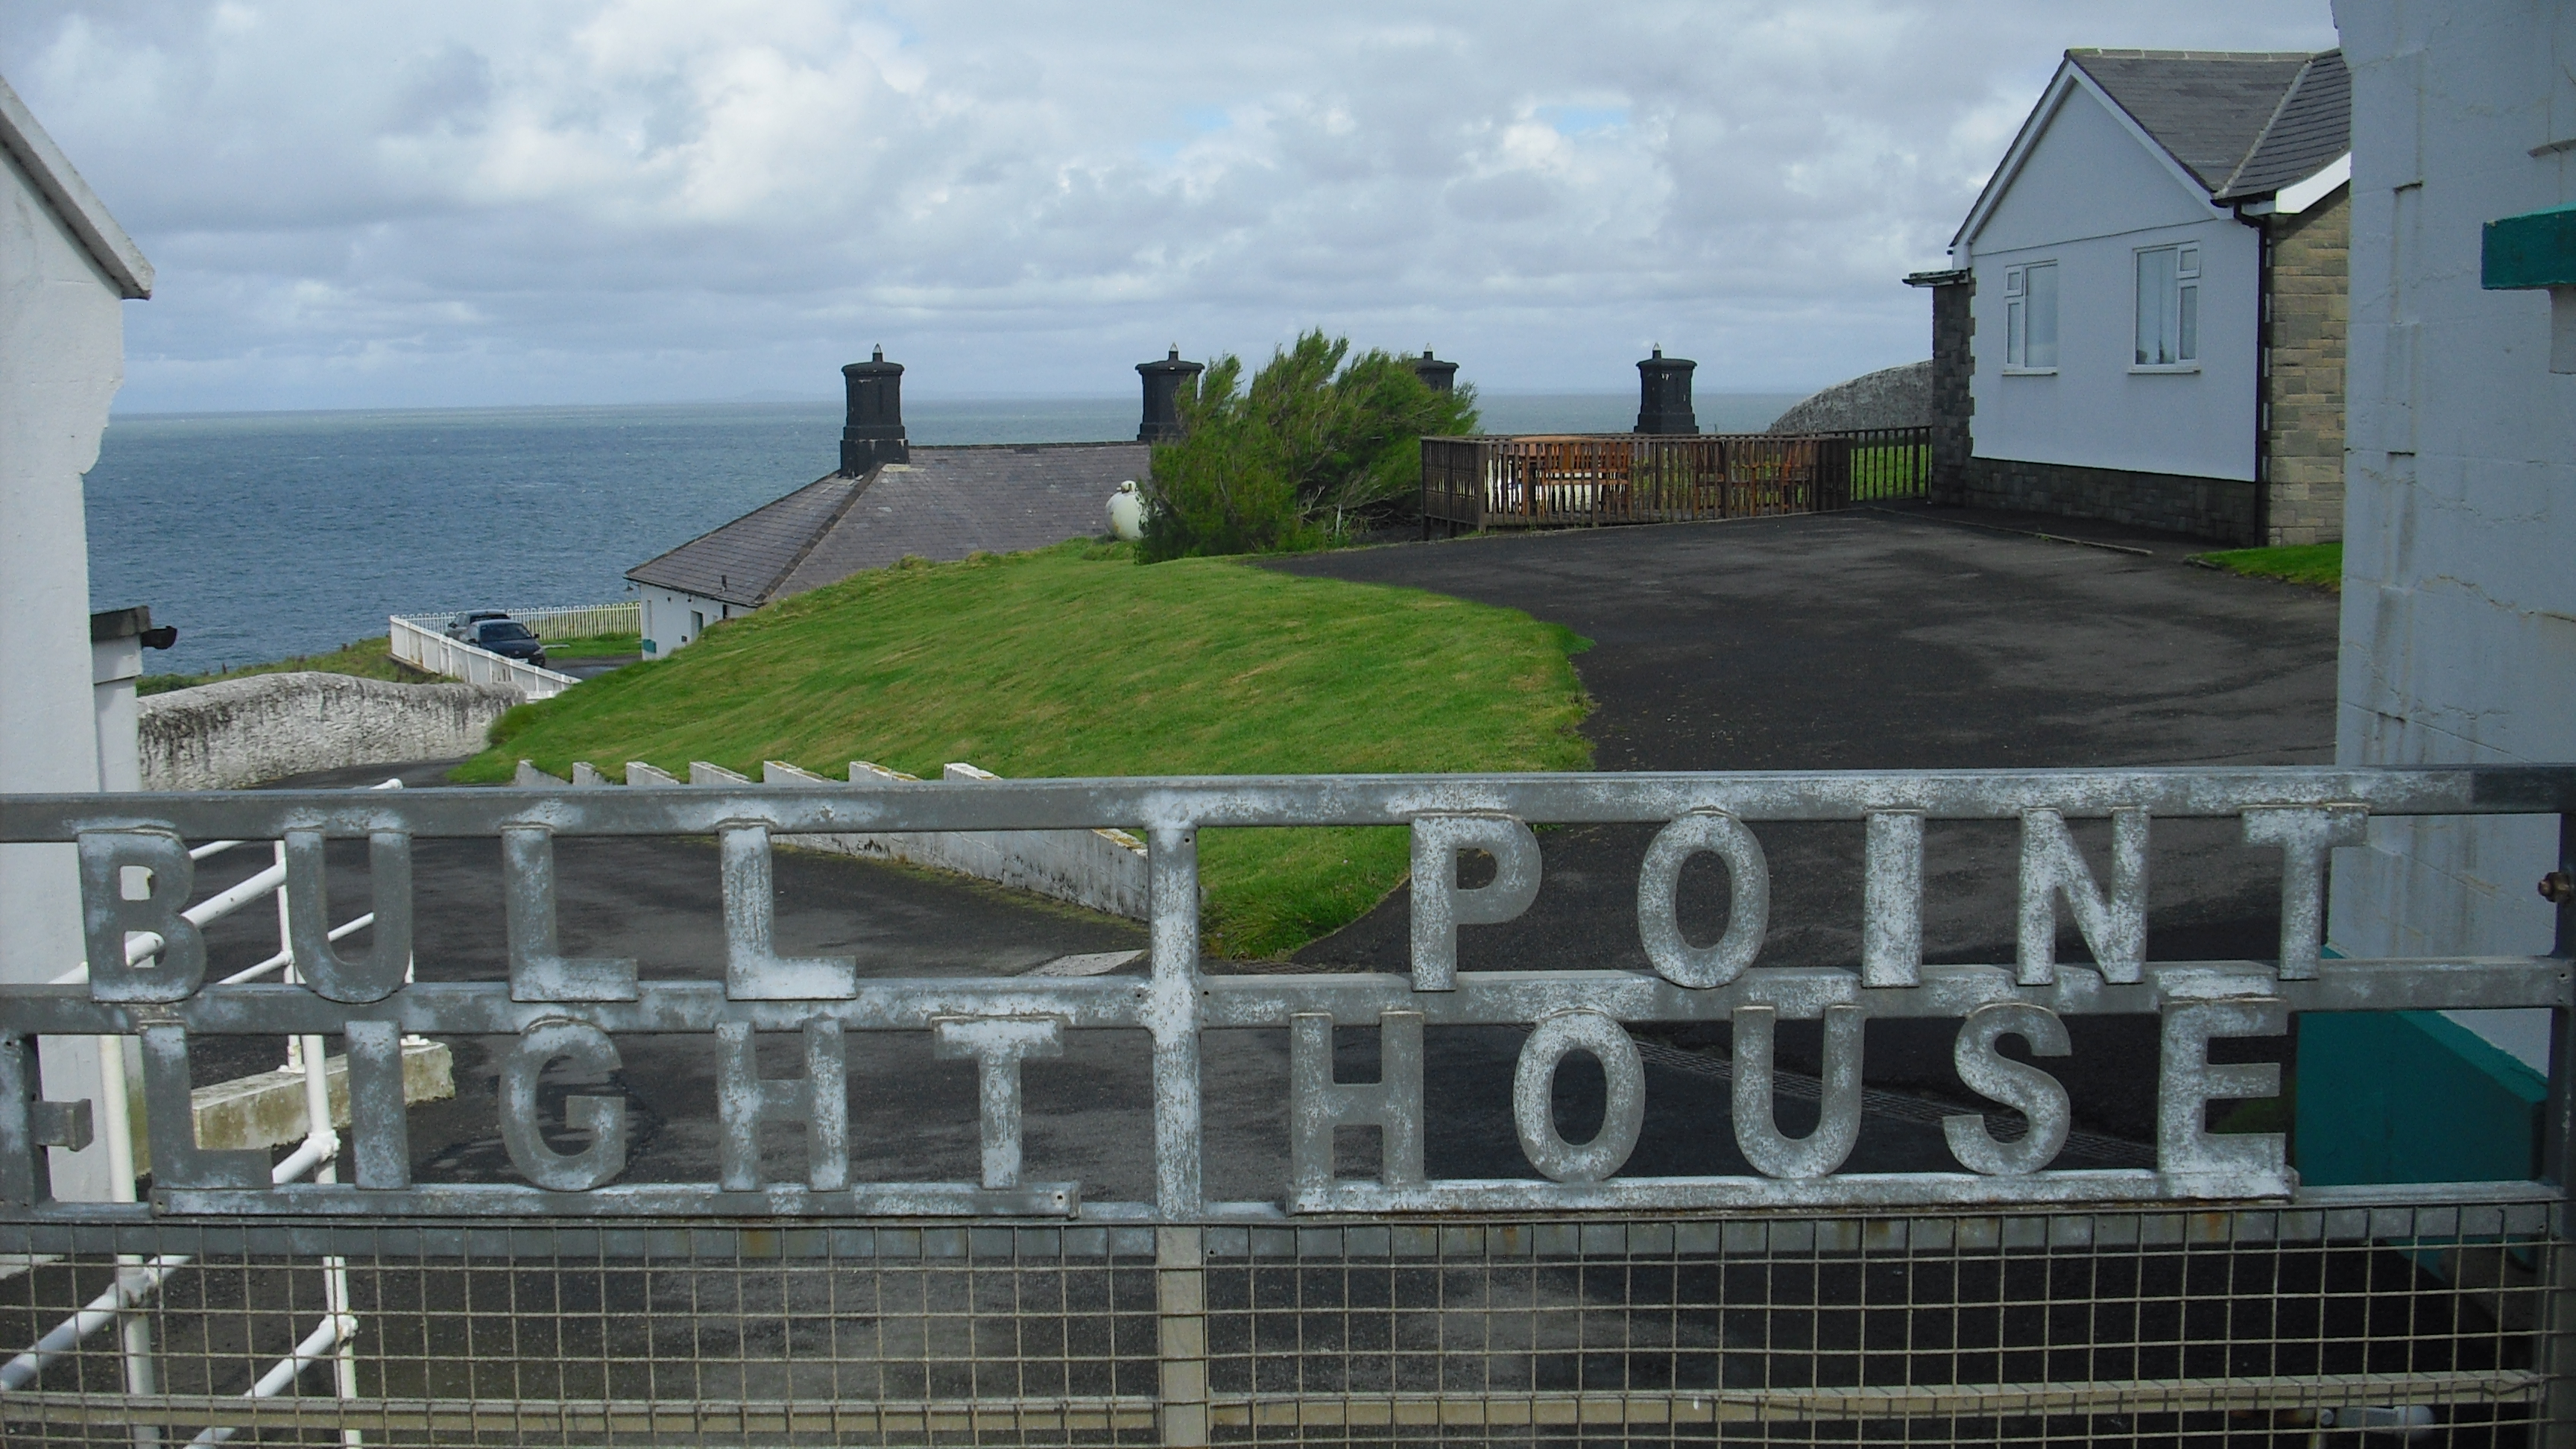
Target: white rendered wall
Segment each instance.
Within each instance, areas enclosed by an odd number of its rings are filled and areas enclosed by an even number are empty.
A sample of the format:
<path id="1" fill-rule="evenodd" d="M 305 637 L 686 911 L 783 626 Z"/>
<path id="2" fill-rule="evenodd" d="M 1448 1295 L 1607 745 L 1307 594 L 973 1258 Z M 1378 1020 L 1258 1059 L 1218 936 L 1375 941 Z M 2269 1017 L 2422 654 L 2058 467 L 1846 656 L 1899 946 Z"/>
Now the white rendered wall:
<path id="1" fill-rule="evenodd" d="M 2546 292 L 2479 289 L 2480 224 L 2576 200 L 2576 145 L 2576 110 L 2576 4 L 2443 5 L 2413 0 L 2339 0 L 2334 9 L 2353 83 L 2353 213 L 2345 570 L 2338 697 L 2338 760 L 2358 764 L 2576 762 L 2576 376 L 2550 372 L 2550 301 Z M 2549 948 L 2553 914 L 2533 886 L 2556 859 L 2555 820 L 2374 822 L 2371 845 L 2337 853 L 2331 939 L 2349 954 L 2530 953 Z M 2547 1068 L 2546 1022 L 2539 1013 L 2475 1013 L 2461 1019 L 2543 1071 Z"/>
<path id="2" fill-rule="evenodd" d="M 1975 274 L 1974 449 L 1977 456 L 2248 481 L 2255 476 L 2260 236 L 2174 174 L 2093 94 L 2079 85 L 2069 90 L 1996 204 L 1961 249 Z M 2134 373 L 2136 250 L 2188 240 L 2202 246 L 2197 373 Z M 2059 367 L 2054 375 L 2006 375 L 2005 267 L 2050 260 L 2059 264 Z"/>
<path id="3" fill-rule="evenodd" d="M 93 720 L 99 766 L 98 789 L 109 791 L 139 791 L 143 786 L 137 739 L 138 700 L 137 683 L 142 673 L 142 648 L 138 638 L 130 636 L 91 644 Z"/>
<path id="4" fill-rule="evenodd" d="M 730 617 L 731 607 L 723 602 L 668 589 L 639 586 L 642 638 L 653 641 L 654 647 L 645 658 L 666 657 L 681 646 L 694 641 L 700 631 L 691 626 L 691 611 L 700 613 L 709 625 Z"/>
<path id="5" fill-rule="evenodd" d="M 0 681 L 0 792 L 86 792 L 100 788 L 100 769 L 93 714 L 90 613 L 82 476 L 95 461 L 109 406 L 122 378 L 121 304 L 118 291 L 67 232 L 13 161 L 0 154 Z M 76 871 L 69 846 L 0 845 L 0 981 L 50 982 L 83 959 Z M 44 1079 L 72 1097 L 96 1096 L 95 1056 L 89 1042 L 45 1042 Z M 102 1146 L 76 1154 L 54 1153 L 55 1191 L 66 1198 L 103 1196 Z"/>

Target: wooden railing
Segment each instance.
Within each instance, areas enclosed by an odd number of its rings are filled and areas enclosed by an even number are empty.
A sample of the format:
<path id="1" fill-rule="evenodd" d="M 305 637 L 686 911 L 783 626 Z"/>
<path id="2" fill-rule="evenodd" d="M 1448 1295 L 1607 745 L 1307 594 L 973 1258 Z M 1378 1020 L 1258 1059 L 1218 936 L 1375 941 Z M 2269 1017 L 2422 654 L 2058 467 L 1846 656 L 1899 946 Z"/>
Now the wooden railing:
<path id="1" fill-rule="evenodd" d="M 1578 527 L 1628 523 L 1660 523 L 1826 511 L 1852 504 L 1922 496 L 1929 471 L 1931 428 L 1922 427 L 1798 435 L 1564 435 L 1497 437 L 1425 437 L 1422 442 L 1424 536 L 1484 529 Z"/>

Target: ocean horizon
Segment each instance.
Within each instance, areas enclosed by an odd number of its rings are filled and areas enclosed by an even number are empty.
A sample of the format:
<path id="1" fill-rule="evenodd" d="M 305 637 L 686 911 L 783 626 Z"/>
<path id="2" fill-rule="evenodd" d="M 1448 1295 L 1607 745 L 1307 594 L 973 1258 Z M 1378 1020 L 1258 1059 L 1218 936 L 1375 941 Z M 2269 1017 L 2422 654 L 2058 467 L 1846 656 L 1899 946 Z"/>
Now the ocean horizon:
<path id="1" fill-rule="evenodd" d="M 329 650 L 385 631 L 388 614 L 607 602 L 632 597 L 624 571 L 837 468 L 842 406 L 838 400 L 241 412 L 113 413 L 85 485 L 93 610 L 149 605 L 156 623 L 178 627 L 177 646 L 145 656 L 148 673 L 198 673 Z M 907 397 L 908 438 L 921 446 L 1132 440 L 1139 406 L 1129 397 Z M 1485 429 L 1496 432 L 1616 432 L 1634 426 L 1636 397 L 1630 393 L 1479 393 Z M 1695 404 L 1706 431 L 1758 431 L 1803 394 L 1702 393 Z"/>

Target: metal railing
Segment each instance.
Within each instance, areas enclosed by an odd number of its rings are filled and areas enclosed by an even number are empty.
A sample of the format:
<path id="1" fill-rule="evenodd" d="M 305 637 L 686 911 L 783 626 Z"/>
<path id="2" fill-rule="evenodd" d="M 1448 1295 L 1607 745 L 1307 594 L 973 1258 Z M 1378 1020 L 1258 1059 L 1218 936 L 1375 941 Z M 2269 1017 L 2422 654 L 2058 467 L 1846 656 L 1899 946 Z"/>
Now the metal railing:
<path id="1" fill-rule="evenodd" d="M 392 616 L 389 620 L 390 652 L 392 657 L 415 668 L 470 683 L 506 685 L 518 689 L 527 700 L 550 698 L 580 682 L 577 677 L 521 661 L 510 659 L 444 634 L 447 616 L 427 615 L 414 617 Z"/>
<path id="2" fill-rule="evenodd" d="M 1796 435 L 1582 435 L 1491 437 L 1429 437 L 1422 440 L 1424 534 L 1498 528 L 1586 527 L 1611 524 L 1678 522 L 1833 510 L 1861 502 L 1921 497 L 1928 483 L 1932 429 L 1923 427 Z"/>
<path id="3" fill-rule="evenodd" d="M 2554 1067 L 2546 1181 L 2303 1188 L 2277 1135 L 2212 1132 L 2210 1102 L 2278 1093 L 2279 1068 L 2212 1061 L 2214 1040 L 2281 1035 L 2295 1012 L 2542 1008 L 2567 1040 L 2576 908 L 2562 903 L 2553 955 L 2412 960 L 2323 959 L 2319 931 L 2327 860 L 2378 816 L 2558 816 L 2531 873 L 2576 871 L 2576 767 L 2305 768 L 1070 780 L 101 796 L 0 798 L 0 840 L 77 845 L 93 942 L 157 937 L 159 957 L 73 986 L 0 988 L 0 1249 L 33 1255 L 0 1319 L 106 1291 L 119 1254 L 189 1256 L 201 1300 L 157 1300 L 158 1386 L 119 1388 L 104 1348 L 0 1396 L 10 1442 L 80 1441 L 108 1424 L 234 1424 L 434 1443 L 505 1434 L 524 1442 L 1263 1442 L 2285 1442 L 2374 1425 L 2563 1445 L 2576 1430 L 2576 1259 L 2565 1222 L 2569 1063 Z M 875 978 L 850 957 L 785 955 L 776 944 L 771 842 L 815 833 L 1100 829 L 1133 828 L 1148 841 L 1152 940 L 1145 977 Z M 1228 974 L 1199 959 L 1197 831 L 1310 825 L 1406 827 L 1414 840 L 1409 974 Z M 367 839 L 377 927 L 362 959 L 297 934 L 298 984 L 209 984 L 187 912 L 191 838 L 282 838 L 289 890 L 315 882 L 325 839 Z M 278 1184 L 266 1159 L 204 1149 L 181 1134 L 192 1041 L 269 1034 L 338 1034 L 348 1043 L 352 1181 Z M 724 896 L 721 958 L 690 980 L 568 952 L 555 927 L 558 838 L 712 835 Z M 1654 824 L 1636 887 L 1646 971 L 1460 969 L 1457 927 L 1515 917 L 1542 886 L 1533 822 Z M 48 1032 L 139 1037 L 156 1141 L 149 1202 L 53 1202 L 41 1159 L 80 1108 L 36 1096 L 19 1043 Z M 1100 1030 L 1142 1034 L 1151 1194 L 1122 1203 L 1029 1172 L 1030 1118 L 1063 1106 L 1023 1092 L 1020 1064 Z M 2155 961 L 2147 950 L 2146 858 L 2157 821 L 2217 819 L 2281 861 L 2280 943 L 2270 960 Z M 973 1065 L 980 1172 L 964 1181 L 879 1181 L 853 1151 L 848 1042 L 907 1033 Z M 714 1059 L 717 1180 L 625 1182 L 627 1111 L 617 1089 L 540 1094 L 551 1063 L 613 1073 L 621 1037 L 694 1037 Z M 1868 1105 L 1861 1050 L 1868 1021 L 1956 1021 L 1959 1077 L 1989 1102 L 1941 1118 L 1955 1171 L 1848 1171 Z M 1756 824 L 1843 821 L 1863 847 L 1863 948 L 1846 968 L 1760 966 L 1772 893 Z M 1927 820 L 2017 822 L 2020 937 L 2011 961 L 1946 966 L 1921 959 Z M 1630 1173 L 1646 1088 L 1634 1026 L 1714 1024 L 1731 1037 L 1727 1106 L 1710 1122 L 1749 1166 L 1739 1174 Z M 501 1175 L 415 1177 L 397 1049 L 406 1031 L 496 1039 Z M 410 842 L 431 837 L 497 840 L 508 979 L 410 981 Z M 2066 1017 L 2112 1014 L 2157 1022 L 2157 1126 L 2142 1166 L 2070 1154 L 2071 1102 L 2045 1061 L 2067 1051 Z M 1431 1177 L 1424 1152 L 1435 1034 L 1502 1026 L 1521 1034 L 1507 1104 L 1532 1176 Z M 1272 1032 L 1286 1041 L 1285 1137 L 1256 1159 L 1265 1197 L 1209 1191 L 1207 1036 Z M 255 1360 L 293 1350 L 288 1266 L 320 1254 L 346 1265 L 350 1308 L 370 1326 L 349 1402 L 241 1398 Z M 1791 1130 L 1773 1043 L 1784 1019 L 1820 1024 L 1812 1128 Z M 1705 855 L 1729 877 L 1725 929 L 1702 943 L 1680 929 L 1682 867 Z M 1558 1067 L 1578 1053 L 1601 1071 L 1600 1125 L 1578 1142 L 1553 1108 Z M 1338 1029 L 1376 1028 L 1376 1079 L 1343 1080 L 1333 1050 Z M 1353 1176 L 1338 1137 L 1372 1130 L 1377 1160 Z M 802 1161 L 773 1161 L 764 1125 L 800 1128 Z M 2092 962 L 2057 959 L 2060 915 L 2071 915 Z M 801 1074 L 759 1059 L 762 1037 L 799 1047 Z M 1458 883 L 1467 854 L 1493 859 L 1487 885 Z M 2103 870 L 2068 824 L 2109 835 Z"/>

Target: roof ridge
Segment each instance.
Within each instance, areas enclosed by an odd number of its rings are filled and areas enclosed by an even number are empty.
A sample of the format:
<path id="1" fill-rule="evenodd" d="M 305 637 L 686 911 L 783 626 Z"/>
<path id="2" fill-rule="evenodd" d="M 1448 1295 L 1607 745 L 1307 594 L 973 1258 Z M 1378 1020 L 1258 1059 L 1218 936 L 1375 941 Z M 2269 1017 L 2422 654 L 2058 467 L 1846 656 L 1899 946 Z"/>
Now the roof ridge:
<path id="1" fill-rule="evenodd" d="M 2331 51 L 2259 52 L 2121 50 L 2072 48 L 2065 51 L 2061 69 L 2070 68 L 2081 74 L 2092 87 L 2213 201 L 2257 153 L 2261 142 L 2319 58 Z M 2206 179 L 2200 167 L 2180 152 L 2167 127 L 2148 118 L 2121 93 L 2112 76 L 2096 73 L 2086 60 L 2210 63 L 2235 62 L 2273 66 L 2296 63 L 2299 67 L 2274 98 L 2262 124 L 2243 149 L 2235 152 L 2222 179 Z"/>
<path id="2" fill-rule="evenodd" d="M 2261 152 L 2264 144 L 2298 95 L 2324 52 L 2310 55 L 2276 101 L 2271 113 L 2244 152 L 2222 180 L 2211 192 L 2213 198 L 2229 194 L 2246 169 Z"/>
<path id="3" fill-rule="evenodd" d="M 860 498 L 883 473 L 884 464 L 881 460 L 857 479 L 856 484 L 822 524 L 810 532 L 804 542 L 756 595 L 756 606 L 764 606 L 773 601 L 777 589 L 789 580 L 824 538 L 834 531 Z"/>
<path id="4" fill-rule="evenodd" d="M 2084 47 L 2068 48 L 2064 53 L 2069 58 L 2082 56 L 2110 59 L 2158 59 L 2279 63 L 2295 60 L 2312 61 L 2324 52 L 2298 51 L 2263 52 Z"/>
<path id="5" fill-rule="evenodd" d="M 836 471 L 822 476 L 768 501 L 640 563 L 626 571 L 625 577 L 635 578 L 644 571 L 687 551 L 696 545 L 770 511 L 782 507 L 807 492 L 847 476 Z M 750 599 L 757 599 L 761 595 L 753 594 Z M 735 601 L 750 603 L 748 599 Z"/>
<path id="6" fill-rule="evenodd" d="M 979 450 L 1058 448 L 1105 448 L 1151 446 L 1140 440 L 1115 439 L 1086 441 L 1004 442 L 957 444 L 910 444 L 911 451 L 928 452 L 959 452 Z"/>

